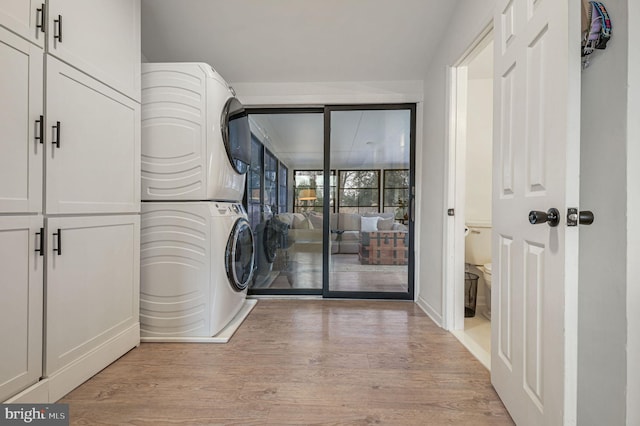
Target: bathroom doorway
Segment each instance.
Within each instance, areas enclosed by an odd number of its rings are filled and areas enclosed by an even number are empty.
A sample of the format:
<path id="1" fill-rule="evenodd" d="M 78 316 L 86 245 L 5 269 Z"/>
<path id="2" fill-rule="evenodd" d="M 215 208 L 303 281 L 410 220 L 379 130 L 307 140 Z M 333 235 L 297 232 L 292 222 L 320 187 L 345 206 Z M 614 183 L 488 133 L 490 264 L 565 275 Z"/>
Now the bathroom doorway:
<path id="1" fill-rule="evenodd" d="M 449 146 L 449 175 L 447 192 L 449 212 L 445 242 L 447 264 L 445 270 L 447 314 L 446 326 L 486 368 L 491 369 L 491 346 L 490 297 L 492 232 L 491 219 L 492 195 L 493 122 L 493 36 L 491 28 L 487 29 L 451 70 L 450 81 L 451 116 Z"/>

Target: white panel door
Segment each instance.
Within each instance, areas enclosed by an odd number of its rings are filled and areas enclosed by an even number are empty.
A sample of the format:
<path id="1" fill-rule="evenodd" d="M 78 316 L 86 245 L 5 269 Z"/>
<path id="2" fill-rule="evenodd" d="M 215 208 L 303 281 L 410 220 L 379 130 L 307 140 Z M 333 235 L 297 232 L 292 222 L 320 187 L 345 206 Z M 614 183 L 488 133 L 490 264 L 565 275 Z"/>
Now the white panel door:
<path id="1" fill-rule="evenodd" d="M 120 216 L 105 216 L 50 218 L 46 220 L 48 243 L 46 314 L 46 372 L 49 376 L 105 342 L 139 321 L 139 215 L 124 215 Z"/>
<path id="2" fill-rule="evenodd" d="M 42 208 L 42 169 L 44 154 L 42 118 L 43 110 L 43 50 L 10 32 L 0 27 L 0 67 L 3 76 L 0 81 L 0 213 L 19 213 L 40 212 Z"/>
<path id="3" fill-rule="evenodd" d="M 575 424 L 576 402 L 578 228 L 566 226 L 567 207 L 578 207 L 579 184 L 580 44 L 580 0 L 561 2 L 550 0 L 500 0 L 497 5 L 495 19 L 495 116 L 493 229 L 494 281 L 492 296 L 492 382 L 517 425 L 550 425 Z M 551 208 L 559 209 L 559 225 L 553 228 L 546 223 L 531 225 L 528 218 L 530 210 L 547 212 Z"/>
<path id="4" fill-rule="evenodd" d="M 0 216 L 0 342 L 2 342 L 0 369 L 0 403 L 38 381 L 42 374 L 42 344 L 43 282 L 43 258 L 37 250 L 41 250 L 43 241 L 41 237 L 43 222 L 42 216 Z"/>
<path id="5" fill-rule="evenodd" d="M 49 214 L 68 213 L 72 214 L 89 213 L 140 212 L 140 105 L 110 88 L 54 58 L 47 56 L 47 122 L 46 131 L 49 136 L 46 170 L 46 199 L 45 212 Z"/>
<path id="6" fill-rule="evenodd" d="M 45 33 L 45 0 L 2 0 L 0 3 L 0 26 L 7 28 L 22 37 L 36 44 L 41 47 L 44 47 Z"/>
<path id="7" fill-rule="evenodd" d="M 140 0 L 49 0 L 48 31 L 48 53 L 74 66 L 113 88 L 140 102 L 140 79 L 141 57 L 140 32 Z"/>

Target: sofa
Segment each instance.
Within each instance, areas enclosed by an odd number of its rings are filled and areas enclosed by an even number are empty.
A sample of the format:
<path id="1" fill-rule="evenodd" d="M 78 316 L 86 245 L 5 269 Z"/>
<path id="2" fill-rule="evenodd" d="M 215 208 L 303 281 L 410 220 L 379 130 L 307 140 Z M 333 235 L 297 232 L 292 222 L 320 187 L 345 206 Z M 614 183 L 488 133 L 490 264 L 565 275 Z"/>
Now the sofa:
<path id="1" fill-rule="evenodd" d="M 329 219 L 331 247 L 331 254 L 361 254 L 361 234 L 366 231 L 370 242 L 372 237 L 371 232 L 390 232 L 397 233 L 399 239 L 403 239 L 407 234 L 407 227 L 395 221 L 393 213 L 366 213 L 362 215 L 354 213 L 331 213 Z M 295 244 L 296 250 L 312 251 L 321 251 L 322 243 L 323 215 L 317 212 L 309 212 L 305 213 L 281 213 L 276 215 L 277 220 L 288 225 L 287 242 L 287 248 Z"/>

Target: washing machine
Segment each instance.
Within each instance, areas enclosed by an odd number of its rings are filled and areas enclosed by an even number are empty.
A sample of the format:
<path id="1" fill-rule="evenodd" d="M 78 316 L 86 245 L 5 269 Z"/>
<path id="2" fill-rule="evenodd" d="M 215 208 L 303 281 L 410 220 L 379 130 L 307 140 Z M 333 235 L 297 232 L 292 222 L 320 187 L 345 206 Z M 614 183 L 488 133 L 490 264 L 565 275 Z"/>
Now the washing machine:
<path id="1" fill-rule="evenodd" d="M 253 235 L 244 207 L 240 203 L 217 202 L 150 202 L 142 204 L 141 229 L 141 258 L 140 309 L 141 336 L 143 341 L 202 341 L 215 336 L 229 324 L 240 311 L 245 303 L 247 288 L 252 279 L 255 260 Z"/>
<path id="2" fill-rule="evenodd" d="M 142 201 L 204 200 L 241 201 L 244 193 L 246 173 L 250 164 L 251 148 L 251 139 L 247 113 L 236 97 L 234 91 L 210 65 L 203 63 L 142 63 L 142 69 L 141 148 Z"/>

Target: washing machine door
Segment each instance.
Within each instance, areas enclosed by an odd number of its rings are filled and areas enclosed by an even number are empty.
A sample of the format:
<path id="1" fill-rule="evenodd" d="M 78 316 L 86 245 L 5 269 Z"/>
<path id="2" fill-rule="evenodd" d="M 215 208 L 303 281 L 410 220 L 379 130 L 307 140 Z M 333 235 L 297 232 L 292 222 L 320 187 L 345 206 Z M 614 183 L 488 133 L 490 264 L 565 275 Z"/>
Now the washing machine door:
<path id="1" fill-rule="evenodd" d="M 223 139 L 228 158 L 236 172 L 240 174 L 245 174 L 248 170 L 251 158 L 251 136 L 247 112 L 237 98 L 233 97 L 228 99 L 222 111 L 221 126 Z"/>
<path id="2" fill-rule="evenodd" d="M 242 291 L 247 288 L 253 274 L 255 258 L 254 255 L 254 245 L 253 234 L 249 223 L 245 218 L 240 218 L 235 222 L 226 246 L 225 259 L 226 274 L 233 289 L 237 291 Z"/>

